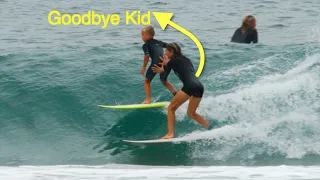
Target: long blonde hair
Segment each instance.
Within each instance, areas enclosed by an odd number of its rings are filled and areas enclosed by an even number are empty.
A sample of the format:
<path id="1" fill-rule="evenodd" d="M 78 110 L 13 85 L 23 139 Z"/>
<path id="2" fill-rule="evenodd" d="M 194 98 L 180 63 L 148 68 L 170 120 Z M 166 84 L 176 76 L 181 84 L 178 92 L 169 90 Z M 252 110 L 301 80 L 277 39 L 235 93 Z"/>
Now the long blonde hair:
<path id="1" fill-rule="evenodd" d="M 254 16 L 250 15 L 247 16 L 246 15 L 243 19 L 241 27 L 242 32 L 245 32 L 249 29 L 255 29 L 256 24 L 256 20 Z"/>

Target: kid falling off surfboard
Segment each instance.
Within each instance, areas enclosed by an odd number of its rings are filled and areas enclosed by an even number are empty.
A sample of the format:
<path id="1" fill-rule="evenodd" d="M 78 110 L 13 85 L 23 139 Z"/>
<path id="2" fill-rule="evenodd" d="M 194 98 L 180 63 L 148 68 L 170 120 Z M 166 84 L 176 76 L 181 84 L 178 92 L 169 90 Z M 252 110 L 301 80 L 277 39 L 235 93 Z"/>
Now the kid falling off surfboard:
<path id="1" fill-rule="evenodd" d="M 153 27 L 151 25 L 144 27 L 141 31 L 142 40 L 145 42 L 142 47 L 144 53 L 144 57 L 143 66 L 140 71 L 140 74 L 144 74 L 150 57 L 151 59 L 151 63 L 149 66 L 145 75 L 144 83 L 144 87 L 146 95 L 146 99 L 141 103 L 143 104 L 150 104 L 151 102 L 151 83 L 154 77 L 157 73 L 156 73 L 152 71 L 152 67 L 156 64 L 157 65 L 161 65 L 161 62 L 160 57 L 163 57 L 163 50 L 167 45 L 167 43 L 165 43 L 159 40 L 154 39 L 155 32 Z M 176 94 L 176 91 L 172 84 L 167 81 L 167 78 L 170 72 L 165 69 L 164 72 L 160 73 L 160 79 L 163 85 L 174 95 Z"/>

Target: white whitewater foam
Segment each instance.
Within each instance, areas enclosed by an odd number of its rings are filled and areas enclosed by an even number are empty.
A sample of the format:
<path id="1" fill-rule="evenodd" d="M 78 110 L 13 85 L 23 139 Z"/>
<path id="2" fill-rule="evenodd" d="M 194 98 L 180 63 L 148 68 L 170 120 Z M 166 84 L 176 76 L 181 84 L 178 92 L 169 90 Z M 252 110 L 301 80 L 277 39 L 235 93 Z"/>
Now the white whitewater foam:
<path id="1" fill-rule="evenodd" d="M 194 150 L 193 155 L 197 157 L 202 156 L 210 156 L 217 160 L 227 159 L 233 155 L 238 149 L 244 148 L 248 145 L 254 145 L 258 144 L 263 146 L 253 146 L 248 153 L 247 158 L 253 158 L 261 153 L 270 154 L 282 154 L 289 158 L 301 158 L 307 154 L 320 154 L 320 117 L 319 113 L 320 103 L 320 54 L 316 54 L 307 58 L 285 73 L 265 76 L 253 84 L 240 86 L 232 92 L 216 96 L 204 97 L 199 108 L 198 112 L 206 118 L 210 120 L 214 119 L 220 122 L 230 122 L 233 124 L 224 126 L 214 131 L 194 132 L 180 138 L 184 141 L 191 141 L 199 139 L 207 139 L 221 149 L 208 150 L 200 149 L 196 146 Z M 177 119 L 181 121 L 185 119 L 188 103 L 187 101 L 177 112 Z M 189 122 L 197 123 L 191 120 Z"/>
<path id="2" fill-rule="evenodd" d="M 220 180 L 230 179 L 241 180 L 271 180 L 269 179 L 278 180 L 318 180 L 320 176 L 320 167 L 318 166 L 305 167 L 301 166 L 267 166 L 261 167 L 229 166 L 217 166 L 201 167 L 197 166 L 193 167 L 177 166 L 169 167 L 122 165 L 107 165 L 105 166 L 32 166 L 10 167 L 0 167 L 0 178 L 7 180 L 15 180 L 19 179 L 30 180 L 41 180 L 39 179 L 54 180 L 60 179 L 69 180 L 77 180 L 81 179 L 94 180 L 112 180 L 147 179 L 158 180 L 163 179 L 175 179 L 179 180 L 192 179 L 196 179 L 207 180 L 211 179 Z"/>

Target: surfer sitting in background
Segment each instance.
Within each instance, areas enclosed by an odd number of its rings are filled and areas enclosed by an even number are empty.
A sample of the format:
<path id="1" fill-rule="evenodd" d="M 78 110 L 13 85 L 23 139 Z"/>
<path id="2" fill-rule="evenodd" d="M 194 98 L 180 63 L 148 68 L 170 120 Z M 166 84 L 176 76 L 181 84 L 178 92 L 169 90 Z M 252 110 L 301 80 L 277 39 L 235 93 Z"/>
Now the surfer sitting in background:
<path id="1" fill-rule="evenodd" d="M 145 76 L 144 82 L 144 86 L 146 95 L 146 99 L 141 103 L 144 104 L 150 104 L 151 102 L 151 87 L 150 85 L 152 80 L 156 74 L 151 69 L 154 64 L 158 64 L 161 63 L 160 58 L 163 54 L 163 48 L 166 47 L 167 43 L 154 39 L 155 32 L 153 27 L 149 25 L 143 28 L 141 34 L 142 32 L 142 39 L 145 43 L 142 47 L 142 48 L 144 52 L 144 61 L 143 66 L 140 71 L 140 74 L 144 74 L 149 60 L 149 57 L 151 57 L 152 61 L 149 67 Z M 169 73 L 165 70 L 161 73 L 160 74 L 160 79 L 163 85 L 168 88 L 173 95 L 175 95 L 176 91 L 172 85 L 167 81 L 167 77 Z"/>
<path id="2" fill-rule="evenodd" d="M 161 66 L 156 65 L 152 68 L 154 72 L 160 73 L 164 72 L 167 67 L 167 74 L 173 69 L 175 73 L 179 78 L 182 81 L 183 85 L 182 89 L 174 96 L 171 102 L 168 107 L 168 133 L 161 139 L 169 139 L 174 137 L 175 112 L 181 105 L 189 99 L 188 109 L 187 113 L 189 117 L 195 120 L 199 123 L 205 128 L 211 131 L 212 127 L 203 117 L 196 113 L 196 110 L 203 96 L 204 88 L 202 84 L 195 75 L 195 71 L 191 61 L 186 57 L 182 54 L 181 49 L 176 43 L 169 43 L 166 48 L 165 53 L 166 57 L 161 58 L 162 61 Z"/>
<path id="3" fill-rule="evenodd" d="M 231 42 L 240 43 L 245 43 L 250 44 L 251 42 L 256 43 L 258 43 L 258 34 L 256 28 L 256 21 L 254 17 L 255 16 L 249 15 L 244 17 L 241 27 L 237 29 L 234 33 L 233 38 L 232 36 Z"/>

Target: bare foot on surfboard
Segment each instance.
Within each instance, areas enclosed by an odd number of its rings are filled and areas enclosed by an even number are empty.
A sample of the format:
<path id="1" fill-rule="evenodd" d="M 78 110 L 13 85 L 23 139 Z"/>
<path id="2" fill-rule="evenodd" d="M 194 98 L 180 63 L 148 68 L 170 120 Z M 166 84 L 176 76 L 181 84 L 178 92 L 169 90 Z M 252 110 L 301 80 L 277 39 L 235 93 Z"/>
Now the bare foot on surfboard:
<path id="1" fill-rule="evenodd" d="M 160 139 L 170 139 L 174 137 L 174 135 L 172 134 L 168 134 L 163 137 Z"/>
<path id="2" fill-rule="evenodd" d="M 150 104 L 151 102 L 151 100 L 147 99 L 140 104 Z"/>

